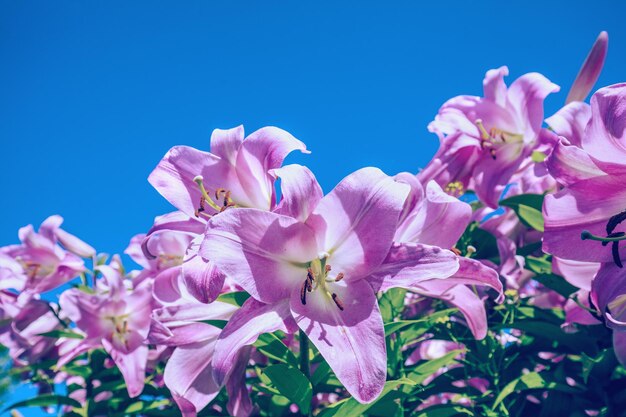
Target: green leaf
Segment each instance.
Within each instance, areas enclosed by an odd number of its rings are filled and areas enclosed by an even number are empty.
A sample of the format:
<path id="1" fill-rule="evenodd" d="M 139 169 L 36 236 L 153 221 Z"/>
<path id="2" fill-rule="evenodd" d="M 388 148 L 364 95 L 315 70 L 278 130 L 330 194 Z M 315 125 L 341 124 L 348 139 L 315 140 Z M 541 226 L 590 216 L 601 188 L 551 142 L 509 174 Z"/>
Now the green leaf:
<path id="1" fill-rule="evenodd" d="M 401 385 L 408 385 L 413 386 L 416 384 L 412 380 L 405 378 L 386 382 L 382 391 L 378 398 L 374 402 L 367 404 L 361 404 L 353 398 L 349 398 L 336 403 L 328 407 L 318 414 L 319 417 L 331 417 L 336 415 L 343 417 L 359 417 L 371 408 L 375 404 L 393 390 Z"/>
<path id="2" fill-rule="evenodd" d="M 552 273 L 552 265 L 550 260 L 548 260 L 547 256 L 539 257 L 527 256 L 525 266 L 530 270 L 538 274 L 548 274 Z"/>
<path id="3" fill-rule="evenodd" d="M 238 292 L 234 292 L 218 295 L 217 301 L 224 302 L 233 305 L 241 307 L 243 304 L 250 296 L 247 292 L 243 291 Z"/>
<path id="4" fill-rule="evenodd" d="M 150 401 L 138 401 L 131 404 L 125 409 L 124 414 L 133 414 L 140 413 L 142 414 L 148 411 L 158 409 L 169 404 L 171 402 L 165 399 L 164 400 Z"/>
<path id="5" fill-rule="evenodd" d="M 15 403 L 8 407 L 3 410 L 3 412 L 12 409 L 23 407 L 30 407 L 37 406 L 41 407 L 62 405 L 66 405 L 71 406 L 76 408 L 80 408 L 81 404 L 75 400 L 71 398 L 65 396 L 49 394 L 46 394 L 27 400 L 22 401 Z"/>
<path id="6" fill-rule="evenodd" d="M 504 387 L 496 398 L 492 408 L 493 410 L 509 395 L 517 391 L 522 391 L 535 389 L 552 390 L 556 390 L 569 393 L 580 393 L 580 390 L 565 384 L 549 380 L 545 376 L 535 372 L 531 372 L 512 381 Z"/>
<path id="7" fill-rule="evenodd" d="M 56 338 L 60 338 L 62 337 L 74 339 L 84 339 L 84 336 L 80 334 L 74 332 L 70 330 L 53 330 L 51 331 L 38 334 L 40 336 Z"/>
<path id="8" fill-rule="evenodd" d="M 268 357 L 277 361 L 294 366 L 298 365 L 297 359 L 293 353 L 282 341 L 279 337 L 272 333 L 265 333 L 260 335 L 258 339 L 254 344 L 257 349 Z"/>
<path id="9" fill-rule="evenodd" d="M 421 411 L 414 415 L 416 417 L 448 417 L 457 416 L 461 415 L 474 416 L 474 413 L 470 410 L 462 406 L 455 404 L 446 404 L 442 405 L 435 405 L 427 408 Z"/>
<path id="10" fill-rule="evenodd" d="M 567 298 L 579 289 L 568 282 L 562 277 L 554 274 L 538 274 L 533 279 L 542 284 L 546 287 L 551 289 L 563 296 Z"/>
<path id="11" fill-rule="evenodd" d="M 95 294 L 95 290 L 90 287 L 86 285 L 80 284 L 76 285 L 73 286 L 73 287 L 82 291 L 89 294 Z"/>
<path id="12" fill-rule="evenodd" d="M 400 288 L 393 288 L 383 293 L 379 300 L 379 308 L 384 321 L 389 321 L 398 315 L 399 312 L 403 311 L 404 307 L 404 303 L 407 290 Z"/>
<path id="13" fill-rule="evenodd" d="M 438 322 L 445 322 L 450 315 L 455 313 L 459 310 L 455 308 L 451 308 L 436 312 L 424 318 L 416 320 L 402 320 L 386 323 L 385 324 L 385 336 L 389 336 L 391 334 L 399 331 L 403 331 L 410 327 L 427 328 Z"/>
<path id="14" fill-rule="evenodd" d="M 583 352 L 581 356 L 582 360 L 582 374 L 584 383 L 587 384 L 588 378 L 594 366 L 599 363 L 602 362 L 607 352 L 606 350 L 603 350 L 597 357 L 593 358 L 589 356 Z"/>
<path id="15" fill-rule="evenodd" d="M 284 364 L 278 364 L 267 367 L 263 370 L 263 374 L 267 377 L 273 387 L 277 389 L 279 393 L 297 405 L 303 414 L 308 414 L 310 407 L 313 393 L 311 383 L 301 371 L 295 367 Z"/>
<path id="16" fill-rule="evenodd" d="M 225 320 L 204 320 L 200 322 L 202 323 L 209 324 L 209 325 L 222 329 L 225 327 L 228 322 Z"/>
<path id="17" fill-rule="evenodd" d="M 536 230 L 543 232 L 544 230 L 544 222 L 542 214 L 542 208 L 544 196 L 543 194 L 520 194 L 500 201 L 500 205 L 513 209 L 523 224 Z"/>
<path id="18" fill-rule="evenodd" d="M 422 384 L 428 377 L 436 372 L 443 367 L 456 363 L 455 359 L 459 354 L 463 353 L 466 349 L 458 349 L 449 352 L 443 356 L 420 364 L 411 371 L 407 377 L 416 384 Z"/>

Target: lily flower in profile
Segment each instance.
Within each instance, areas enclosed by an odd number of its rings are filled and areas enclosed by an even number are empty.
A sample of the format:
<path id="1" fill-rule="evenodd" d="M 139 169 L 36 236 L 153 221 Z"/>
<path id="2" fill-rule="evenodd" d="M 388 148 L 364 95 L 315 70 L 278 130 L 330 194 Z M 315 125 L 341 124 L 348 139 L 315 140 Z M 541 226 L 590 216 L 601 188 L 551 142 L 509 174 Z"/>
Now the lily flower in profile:
<path id="1" fill-rule="evenodd" d="M 591 98 L 591 117 L 581 137 L 579 147 L 562 141 L 557 145 L 547 161 L 550 172 L 564 188 L 556 194 L 546 196 L 543 209 L 545 224 L 543 251 L 565 259 L 592 262 L 613 262 L 620 267 L 626 259 L 626 251 L 620 242 L 626 238 L 626 160 L 626 84 L 618 84 L 598 90 Z"/>
<path id="2" fill-rule="evenodd" d="M 78 355 L 94 348 L 103 347 L 112 358 L 122 374 L 126 383 L 129 396 L 136 397 L 143 391 L 146 365 L 148 358 L 148 345 L 145 343 L 149 332 L 152 307 L 152 288 L 150 282 L 146 281 L 135 288 L 129 289 L 119 271 L 107 265 L 101 265 L 97 270 L 103 277 L 97 284 L 94 294 L 75 288 L 63 292 L 60 297 L 60 305 L 64 314 L 74 322 L 78 330 L 84 333 L 85 337 L 76 343 L 72 343 L 69 351 L 64 352 L 57 365 L 61 367 Z"/>
<path id="3" fill-rule="evenodd" d="M 472 208 L 466 203 L 444 192 L 435 181 L 431 181 L 424 187 L 416 177 L 409 173 L 402 173 L 395 176 L 396 181 L 407 184 L 411 187 L 411 191 L 405 203 L 390 253 L 381 267 L 381 271 L 385 271 L 387 261 L 398 262 L 411 253 L 401 248 L 413 245 L 418 248 L 433 250 L 437 247 L 451 249 L 457 243 L 472 218 Z M 406 288 L 424 296 L 441 299 L 457 307 L 464 316 L 472 333 L 478 340 L 486 337 L 488 325 L 484 301 L 471 286 L 490 287 L 498 293 L 498 302 L 503 297 L 502 284 L 496 271 L 480 262 L 465 256 L 457 256 L 458 270 L 451 276 L 444 279 L 438 278 L 427 280 L 421 279 L 418 273 L 415 281 L 411 276 L 410 270 L 391 279 L 383 280 L 382 290 L 396 286 Z"/>
<path id="4" fill-rule="evenodd" d="M 0 277 L 6 278 L 10 276 L 12 288 L 22 291 L 26 294 L 34 295 L 51 290 L 76 277 L 86 270 L 83 261 L 80 257 L 90 257 L 95 255 L 95 250 L 81 240 L 60 228 L 63 218 L 57 215 L 47 218 L 41 225 L 37 233 L 31 224 L 21 228 L 18 234 L 22 244 L 0 247 Z M 19 272 L 16 263 L 21 267 L 22 273 Z M 65 250 L 58 244 L 64 245 Z M 6 288 L 5 283 L 1 286 Z"/>
<path id="5" fill-rule="evenodd" d="M 366 168 L 355 172 L 340 182 L 331 193 L 323 197 L 317 182 L 308 170 L 295 171 L 298 175 L 282 175 L 283 214 L 250 209 L 230 210 L 210 220 L 200 252 L 214 261 L 220 269 L 253 296 L 233 316 L 221 333 L 216 344 L 213 362 L 215 380 L 221 383 L 233 365 L 239 348 L 253 343 L 261 333 L 279 330 L 292 333 L 299 328 L 310 338 L 349 392 L 360 402 L 371 402 L 381 393 L 386 376 L 386 354 L 384 330 L 375 292 L 401 274 L 410 275 L 412 282 L 436 278 L 448 278 L 460 268 L 453 252 L 434 247 L 396 244 L 397 262 L 389 254 L 401 212 L 410 187 L 392 179 L 376 168 Z M 399 280 L 399 286 L 412 284 Z"/>
<path id="6" fill-rule="evenodd" d="M 181 212 L 159 218 L 147 238 L 160 231 L 170 229 L 194 233 L 196 238 L 188 249 L 181 268 L 187 286 L 197 299 L 204 302 L 211 302 L 219 295 L 225 278 L 210 261 L 197 253 L 207 221 L 213 216 L 231 208 L 240 207 L 257 208 L 263 210 L 274 210 L 277 204 L 274 185 L 276 178 L 271 171 L 279 168 L 288 154 L 296 150 L 307 153 L 306 145 L 285 131 L 275 127 L 267 127 L 257 130 L 244 139 L 243 125 L 229 130 L 215 129 L 211 137 L 210 153 L 185 146 L 177 146 L 170 149 L 150 175 L 149 180 L 156 190 Z"/>
<path id="7" fill-rule="evenodd" d="M 504 82 L 504 76 L 508 75 L 508 68 L 504 66 L 500 68 L 488 71 L 483 82 L 484 97 L 461 95 L 448 100 L 440 109 L 434 121 L 430 123 L 429 130 L 437 134 L 440 140 L 440 148 L 435 156 L 425 169 L 418 174 L 422 184 L 434 179 L 446 191 L 453 194 L 468 188 L 473 189 L 481 201 L 493 208 L 497 208 L 499 197 L 511 178 L 538 145 L 544 116 L 543 103 L 548 94 L 559 91 L 559 87 L 537 72 L 526 74 L 515 80 L 508 89 Z"/>

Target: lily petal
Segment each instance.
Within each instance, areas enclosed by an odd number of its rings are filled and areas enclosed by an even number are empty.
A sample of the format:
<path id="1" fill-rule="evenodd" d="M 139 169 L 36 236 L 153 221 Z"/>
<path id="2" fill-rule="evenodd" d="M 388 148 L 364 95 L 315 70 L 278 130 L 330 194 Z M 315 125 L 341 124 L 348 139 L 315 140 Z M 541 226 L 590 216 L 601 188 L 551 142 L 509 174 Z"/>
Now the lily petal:
<path id="1" fill-rule="evenodd" d="M 610 176 L 606 175 L 580 181 L 552 195 L 547 195 L 544 200 L 543 213 L 545 221 L 545 229 L 543 243 L 543 251 L 567 259 L 592 262 L 613 262 L 611 247 L 605 247 L 599 242 L 581 239 L 581 231 L 586 230 L 597 236 L 606 236 L 606 224 L 611 217 L 625 210 L 626 190 L 623 186 L 626 182 L 626 176 Z M 626 259 L 626 251 L 622 251 L 621 259 Z M 621 231 L 623 226 L 619 226 L 615 231 Z"/>
<path id="2" fill-rule="evenodd" d="M 170 149 L 149 176 L 148 180 L 155 189 L 175 207 L 190 217 L 194 217 L 202 194 L 194 179 L 197 175 L 207 176 L 208 168 L 215 166 L 221 159 L 210 153 L 201 151 L 187 146 L 177 146 Z"/>
<path id="3" fill-rule="evenodd" d="M 346 177 L 327 195 L 322 199 L 306 223 L 314 229 L 319 248 L 332 255 L 332 268 L 345 273 L 345 279 L 354 280 L 362 278 L 382 263 L 391 245 L 404 204 L 410 190 L 408 184 L 398 183 L 377 168 L 363 168 Z"/>
<path id="4" fill-rule="evenodd" d="M 509 71 L 507 66 L 503 66 L 497 69 L 492 69 L 487 72 L 483 81 L 483 90 L 485 99 L 491 100 L 503 108 L 506 104 L 507 92 L 507 88 L 503 78 L 509 75 Z"/>
<path id="5" fill-rule="evenodd" d="M 371 287 L 367 282 L 361 280 L 357 282 L 330 284 L 332 290 L 341 300 L 344 310 L 340 310 L 327 294 L 321 291 L 314 291 L 309 294 L 307 304 L 302 305 L 299 291 L 294 291 L 291 298 L 291 310 L 299 327 L 304 331 L 323 356 L 347 390 L 361 403 L 369 403 L 376 399 L 381 392 L 386 378 L 387 362 L 384 329 L 376 297 Z"/>
<path id="6" fill-rule="evenodd" d="M 187 252 L 184 263 L 182 265 L 182 274 L 185 285 L 188 291 L 199 301 L 205 303 L 210 303 L 218 297 L 222 290 L 226 277 L 216 266 L 212 261 L 204 259 L 198 252 L 205 236 L 201 235 L 194 239 Z"/>
<path id="7" fill-rule="evenodd" d="M 469 288 L 463 285 L 457 285 L 447 280 L 430 280 L 419 284 L 419 287 L 414 289 L 418 293 L 429 297 L 442 299 L 456 307 L 462 312 L 474 337 L 479 340 L 484 338 L 487 333 L 487 322 L 486 313 L 483 300 Z"/>
<path id="8" fill-rule="evenodd" d="M 211 365 L 215 344 L 215 338 L 200 342 L 181 346 L 174 350 L 166 365 L 164 373 L 164 382 L 171 392 L 181 411 L 186 411 L 185 416 L 192 416 L 204 408 L 220 392 L 220 387 L 213 378 L 213 370 Z M 190 410 L 189 403 L 193 405 L 194 410 Z M 185 401 L 180 401 L 181 397 Z"/>
<path id="9" fill-rule="evenodd" d="M 289 309 L 289 305 L 287 300 L 274 304 L 265 304 L 250 297 L 237 312 L 230 319 L 220 335 L 216 344 L 213 359 L 213 373 L 216 383 L 222 385 L 227 377 L 235 367 L 239 350 L 245 346 L 252 345 L 262 333 L 269 333 L 279 330 L 292 334 L 297 328 Z"/>
<path id="10" fill-rule="evenodd" d="M 553 149 L 551 153 L 545 162 L 550 174 L 561 184 L 565 186 L 569 186 L 583 180 L 600 176 L 605 174 L 594 162 L 592 158 L 582 149 L 576 146 L 570 146 L 561 140 Z"/>
<path id="11" fill-rule="evenodd" d="M 546 123 L 560 136 L 566 137 L 570 144 L 580 147 L 582 142 L 584 131 L 591 117 L 591 108 L 587 103 L 576 101 L 568 104 L 555 113 L 554 115 L 546 119 Z"/>
<path id="12" fill-rule="evenodd" d="M 607 172 L 611 172 L 617 167 L 621 167 L 622 172 L 626 172 L 625 162 L 626 158 L 626 82 L 602 88 L 595 93 L 591 99 L 592 116 L 582 141 L 583 148 L 595 159 L 599 167 Z"/>
<path id="13" fill-rule="evenodd" d="M 412 243 L 395 243 L 390 250 L 385 260 L 368 279 L 376 291 L 385 291 L 391 288 L 399 287 L 408 289 L 412 289 L 422 281 L 434 279 L 443 279 L 451 276 L 458 271 L 459 267 L 458 257 L 452 252 L 438 247 Z"/>
<path id="14" fill-rule="evenodd" d="M 322 190 L 313 173 L 306 167 L 294 164 L 289 165 L 270 171 L 270 174 L 281 179 L 281 190 L 282 198 L 279 204 L 274 210 L 275 213 L 286 215 L 304 222 L 315 208 L 323 196 Z"/>
<path id="15" fill-rule="evenodd" d="M 148 355 L 148 346 L 144 345 L 140 346 L 132 351 L 126 353 L 118 350 L 106 339 L 102 339 L 102 344 L 104 348 L 111 357 L 122 374 L 126 383 L 128 393 L 131 398 L 137 397 L 143 391 L 145 375 L 145 371 Z"/>
<path id="16" fill-rule="evenodd" d="M 210 221 L 200 251 L 201 256 L 214 262 L 219 270 L 235 281 L 256 299 L 270 303 L 289 297 L 292 288 L 301 284 L 306 277 L 306 263 L 317 257 L 317 248 L 313 231 L 304 224 L 290 217 L 254 209 L 232 209 L 213 217 Z"/>

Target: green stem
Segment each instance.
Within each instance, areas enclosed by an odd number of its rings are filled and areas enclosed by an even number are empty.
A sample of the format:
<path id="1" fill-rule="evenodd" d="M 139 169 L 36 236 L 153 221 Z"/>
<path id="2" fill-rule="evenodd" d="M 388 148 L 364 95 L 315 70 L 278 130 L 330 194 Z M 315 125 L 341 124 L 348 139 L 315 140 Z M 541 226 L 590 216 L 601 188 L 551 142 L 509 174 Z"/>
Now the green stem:
<path id="1" fill-rule="evenodd" d="M 306 334 L 301 330 L 299 330 L 300 357 L 300 369 L 303 374 L 310 380 L 309 352 L 309 340 Z"/>
<path id="2" fill-rule="evenodd" d="M 309 352 L 309 340 L 306 334 L 301 330 L 299 330 L 300 364 L 300 369 L 303 374 L 310 380 L 310 375 Z M 302 413 L 303 416 L 308 417 L 312 417 L 312 412 L 310 408 L 308 413 Z"/>

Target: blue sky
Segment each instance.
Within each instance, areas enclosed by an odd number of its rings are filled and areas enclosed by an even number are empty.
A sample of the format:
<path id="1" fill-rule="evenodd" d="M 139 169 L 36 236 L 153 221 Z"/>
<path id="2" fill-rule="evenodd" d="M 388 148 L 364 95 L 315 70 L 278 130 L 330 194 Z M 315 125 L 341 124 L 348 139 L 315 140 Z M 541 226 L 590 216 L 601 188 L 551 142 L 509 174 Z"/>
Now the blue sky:
<path id="1" fill-rule="evenodd" d="M 519 2 L 428 2 L 354 2 L 225 2 L 191 1 L 178 8 L 174 2 L 75 2 L 0 2 L 0 140 L 2 147 L 0 245 L 17 242 L 17 228 L 29 223 L 38 224 L 50 214 L 63 214 L 66 228 L 104 252 L 122 252 L 131 236 L 149 229 L 153 218 L 172 209 L 146 181 L 147 176 L 170 146 L 184 144 L 207 150 L 212 129 L 244 124 L 248 133 L 267 124 L 282 127 L 306 143 L 313 154 L 291 156 L 287 162 L 305 163 L 314 171 L 326 192 L 349 172 L 364 166 L 378 166 L 390 174 L 402 171 L 416 172 L 427 163 L 437 147 L 437 138 L 425 129 L 445 100 L 459 94 L 481 94 L 483 74 L 490 68 L 509 65 L 509 82 L 529 71 L 541 72 L 564 89 L 547 101 L 547 115 L 557 110 L 599 31 L 609 31 L 609 55 L 598 86 L 626 81 L 626 3 L 617 1 Z"/>

